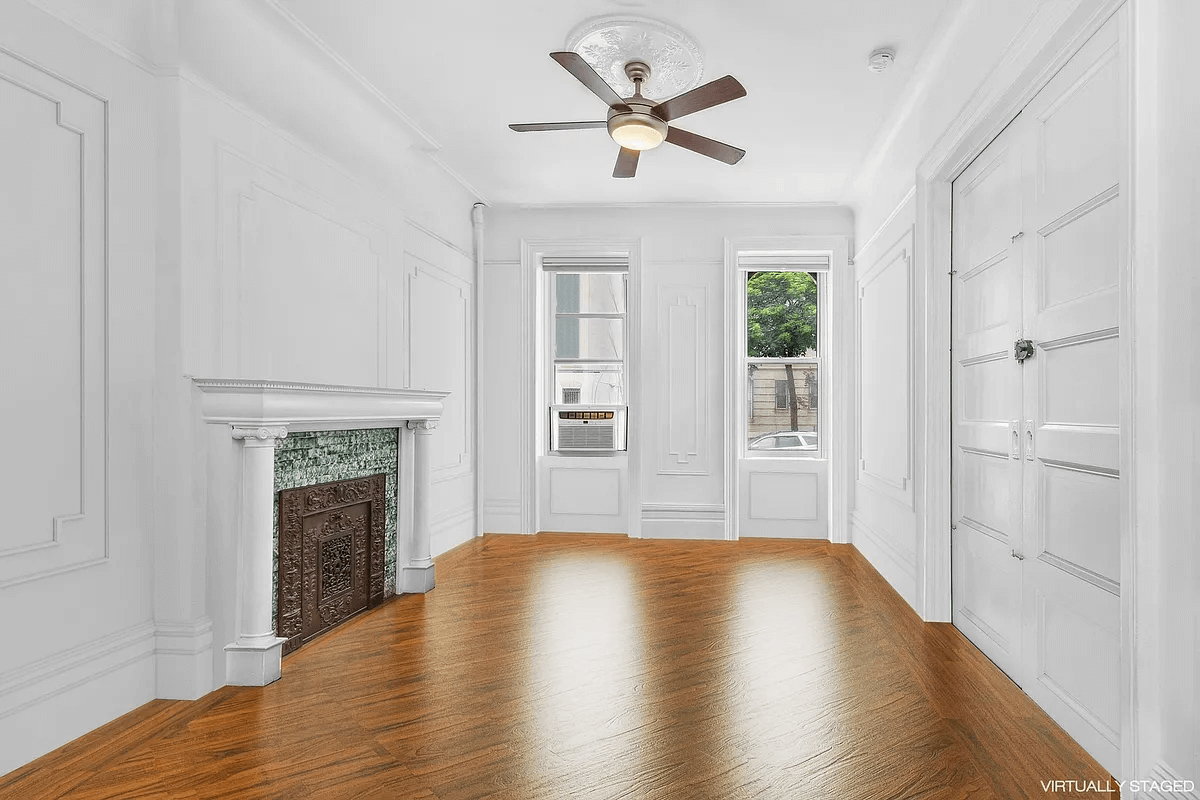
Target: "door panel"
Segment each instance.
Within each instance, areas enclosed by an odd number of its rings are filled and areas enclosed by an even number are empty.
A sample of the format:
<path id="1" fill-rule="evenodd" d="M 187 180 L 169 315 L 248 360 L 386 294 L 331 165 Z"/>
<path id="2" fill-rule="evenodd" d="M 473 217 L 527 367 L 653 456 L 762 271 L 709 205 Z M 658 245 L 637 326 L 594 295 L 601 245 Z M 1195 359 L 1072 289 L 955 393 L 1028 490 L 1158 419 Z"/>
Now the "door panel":
<path id="1" fill-rule="evenodd" d="M 1120 107 L 1119 32 L 1116 18 L 1108 22 L 1029 104 L 1024 113 L 1031 130 L 1027 138 L 1026 224 L 1033 234 L 1025 238 L 1024 280 L 1025 334 L 1037 344 L 1036 354 L 1024 369 L 1025 465 L 1023 628 L 1030 670 L 1025 689 L 1056 721 L 1108 769 L 1115 770 L 1119 759 L 1119 441 L 1119 284 L 1126 261 L 1120 234 L 1126 214 L 1120 183 L 1124 154 Z"/>
<path id="2" fill-rule="evenodd" d="M 1022 684 L 1022 579 L 1012 552 L 1021 545 L 1022 508 L 1018 421 L 1021 415 L 1021 373 L 1010 352 L 1021 317 L 1022 250 L 1014 236 L 1020 229 L 1022 195 L 1019 126 L 1011 125 L 954 183 L 953 364 L 953 542 L 953 623 L 1018 684 Z"/>

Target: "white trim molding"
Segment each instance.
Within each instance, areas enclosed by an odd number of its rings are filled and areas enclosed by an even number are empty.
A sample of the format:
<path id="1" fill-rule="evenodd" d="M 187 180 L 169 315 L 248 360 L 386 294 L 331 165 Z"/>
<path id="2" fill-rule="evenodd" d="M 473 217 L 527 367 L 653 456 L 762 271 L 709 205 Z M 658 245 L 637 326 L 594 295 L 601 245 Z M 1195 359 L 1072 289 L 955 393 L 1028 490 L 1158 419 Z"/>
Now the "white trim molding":
<path id="1" fill-rule="evenodd" d="M 830 343 L 823 362 L 826 373 L 819 385 L 823 430 L 828 431 L 828 448 L 825 452 L 829 473 L 829 528 L 826 535 L 833 543 L 849 542 L 850 485 L 852 478 L 852 427 L 850 415 L 838 410 L 852 407 L 851 319 L 844 310 L 852 307 L 848 294 L 852 291 L 853 273 L 849 257 L 849 237 L 844 235 L 795 235 L 771 237 L 734 237 L 725 239 L 724 377 L 725 383 L 725 473 L 724 477 L 725 539 L 739 539 L 740 501 L 739 494 L 742 454 L 744 449 L 742 421 L 746 418 L 741 366 L 744 337 L 738 326 L 744 323 L 742 291 L 739 276 L 739 253 L 747 251 L 786 251 L 792 253 L 827 253 L 830 258 L 825 298 L 821 298 L 822 336 L 828 337 Z"/>
<path id="2" fill-rule="evenodd" d="M 212 688 L 212 661 L 213 627 L 211 618 L 203 617 L 195 620 L 180 622 L 159 621 L 155 623 L 155 661 L 156 697 L 163 699 L 196 700 Z"/>
<path id="3" fill-rule="evenodd" d="M 155 649 L 155 624 L 150 621 L 144 621 L 0 674 L 0 737 L 6 745 L 0 756 L 0 774 L 7 772 L 79 736 L 152 699 Z"/>
<path id="4" fill-rule="evenodd" d="M 643 503 L 641 507 L 641 514 L 643 521 L 651 520 L 660 521 L 690 521 L 695 520 L 724 522 L 725 516 L 725 510 L 723 506 L 714 504 L 683 504 L 661 503 Z"/>

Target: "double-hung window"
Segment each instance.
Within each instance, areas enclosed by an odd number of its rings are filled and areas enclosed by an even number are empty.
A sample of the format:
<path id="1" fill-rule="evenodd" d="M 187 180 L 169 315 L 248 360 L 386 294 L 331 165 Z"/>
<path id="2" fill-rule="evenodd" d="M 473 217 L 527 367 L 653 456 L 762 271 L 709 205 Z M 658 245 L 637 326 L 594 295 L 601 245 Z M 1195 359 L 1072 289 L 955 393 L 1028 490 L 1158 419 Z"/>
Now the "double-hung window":
<path id="1" fill-rule="evenodd" d="M 823 357 L 822 310 L 830 257 L 821 254 L 768 253 L 740 253 L 738 259 L 745 323 L 745 346 L 743 362 L 746 392 L 746 449 L 753 453 L 817 457 L 823 453 L 818 402 Z"/>
<path id="2" fill-rule="evenodd" d="M 628 257 L 595 257 L 543 258 L 543 265 L 550 283 L 552 318 L 550 350 L 552 355 L 552 404 L 570 404 L 623 406 L 627 403 L 626 378 L 626 318 L 628 282 Z"/>

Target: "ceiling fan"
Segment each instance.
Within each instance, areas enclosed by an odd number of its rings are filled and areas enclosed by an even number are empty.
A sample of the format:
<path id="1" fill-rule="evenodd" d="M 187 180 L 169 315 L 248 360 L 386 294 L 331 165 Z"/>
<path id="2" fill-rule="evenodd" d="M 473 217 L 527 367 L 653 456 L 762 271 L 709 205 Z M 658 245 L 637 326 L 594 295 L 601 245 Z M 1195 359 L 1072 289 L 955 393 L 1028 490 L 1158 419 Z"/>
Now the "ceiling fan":
<path id="1" fill-rule="evenodd" d="M 736 79 L 728 75 L 662 102 L 651 101 L 641 94 L 641 85 L 650 76 L 650 67 L 643 61 L 629 61 L 623 68 L 636 89 L 632 97 L 622 98 L 577 52 L 551 52 L 551 57 L 609 106 L 607 121 L 593 121 L 511 124 L 510 128 L 517 132 L 605 128 L 621 147 L 613 173 L 614 178 L 634 178 L 641 151 L 657 147 L 664 141 L 731 165 L 737 163 L 745 154 L 744 150 L 669 125 L 673 120 L 745 96 L 747 91 Z"/>

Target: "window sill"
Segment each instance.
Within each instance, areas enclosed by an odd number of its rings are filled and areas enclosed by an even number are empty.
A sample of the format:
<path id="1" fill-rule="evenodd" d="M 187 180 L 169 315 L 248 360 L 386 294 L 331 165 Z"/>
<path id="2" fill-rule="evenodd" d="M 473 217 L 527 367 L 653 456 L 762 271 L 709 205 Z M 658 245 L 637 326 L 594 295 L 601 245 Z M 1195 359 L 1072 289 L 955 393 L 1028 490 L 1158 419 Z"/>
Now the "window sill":
<path id="1" fill-rule="evenodd" d="M 789 461 L 828 462 L 828 456 L 820 454 L 775 452 L 765 451 L 743 451 L 739 456 L 740 460 L 757 461 Z"/>

